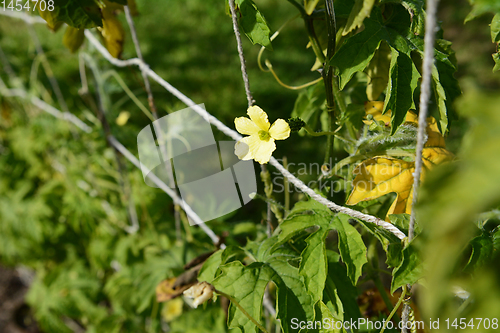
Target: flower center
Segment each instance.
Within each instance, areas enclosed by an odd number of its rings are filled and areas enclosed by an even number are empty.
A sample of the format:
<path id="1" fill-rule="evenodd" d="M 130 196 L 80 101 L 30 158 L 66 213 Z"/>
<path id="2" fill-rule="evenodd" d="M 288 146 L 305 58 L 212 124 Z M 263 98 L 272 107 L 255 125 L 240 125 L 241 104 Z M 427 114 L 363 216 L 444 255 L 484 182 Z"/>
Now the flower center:
<path id="1" fill-rule="evenodd" d="M 262 130 L 260 130 L 258 134 L 259 134 L 259 136 L 260 140 L 264 141 L 268 141 L 270 137 L 270 136 L 269 132 Z"/>

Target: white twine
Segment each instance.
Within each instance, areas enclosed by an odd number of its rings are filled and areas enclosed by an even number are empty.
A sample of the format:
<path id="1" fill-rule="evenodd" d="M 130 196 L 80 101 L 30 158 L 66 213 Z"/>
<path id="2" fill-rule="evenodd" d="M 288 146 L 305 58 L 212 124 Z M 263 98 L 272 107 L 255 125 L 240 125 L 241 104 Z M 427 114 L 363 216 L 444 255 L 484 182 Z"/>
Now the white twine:
<path id="1" fill-rule="evenodd" d="M 98 52 L 111 63 L 118 67 L 138 66 L 143 71 L 151 78 L 184 103 L 190 107 L 207 121 L 229 137 L 237 141 L 243 137 L 240 134 L 228 127 L 215 117 L 199 106 L 188 97 L 158 75 L 145 63 L 139 59 L 135 58 L 124 60 L 113 58 L 106 49 L 94 36 L 89 30 L 85 30 L 85 36 Z M 338 205 L 316 193 L 282 166 L 274 157 L 271 157 L 270 164 L 277 168 L 285 177 L 301 191 L 309 195 L 311 198 L 333 210 L 367 222 L 376 224 L 392 233 L 400 239 L 406 238 L 406 235 L 393 225 L 374 216 L 368 215 L 352 209 Z M 7 15 L 22 19 L 28 22 L 24 17 L 29 15 L 17 13 L 17 15 Z M 29 19 L 29 23 L 46 23 L 43 21 Z M 0 12 L 1 15 L 7 12 Z M 200 226 L 204 225 L 203 222 Z"/>

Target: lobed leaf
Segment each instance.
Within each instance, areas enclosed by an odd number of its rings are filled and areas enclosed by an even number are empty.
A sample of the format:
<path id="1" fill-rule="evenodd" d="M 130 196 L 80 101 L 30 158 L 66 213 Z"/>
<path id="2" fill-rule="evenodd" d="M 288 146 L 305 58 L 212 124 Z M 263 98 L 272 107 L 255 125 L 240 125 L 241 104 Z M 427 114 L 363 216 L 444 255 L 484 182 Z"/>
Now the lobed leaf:
<path id="1" fill-rule="evenodd" d="M 354 173 L 356 176 L 353 182 L 353 190 L 345 204 L 354 205 L 361 201 L 365 201 L 377 198 L 390 193 L 395 192 L 397 195 L 396 199 L 391 206 L 387 214 L 388 215 L 392 214 L 411 213 L 411 206 L 412 196 L 414 163 L 405 161 L 390 157 L 374 157 L 363 162 L 355 168 Z"/>
<path id="2" fill-rule="evenodd" d="M 413 284 L 417 282 L 422 276 L 423 272 L 423 268 L 421 259 L 417 251 L 411 243 L 403 250 L 403 257 L 401 263 L 398 267 L 394 269 L 393 274 L 391 285 L 391 294 L 399 288 L 407 284 Z"/>
<path id="3" fill-rule="evenodd" d="M 392 134 L 394 134 L 397 129 L 405 120 L 407 112 L 411 108 L 415 108 L 415 104 L 413 100 L 413 92 L 417 86 L 420 75 L 409 56 L 394 49 L 392 49 L 390 68 L 390 79 L 387 86 L 383 114 L 388 110 L 392 110 L 391 123 Z"/>
<path id="4" fill-rule="evenodd" d="M 301 252 L 301 261 L 299 269 L 299 274 L 304 277 L 305 284 L 309 293 L 312 297 L 314 302 L 318 301 L 322 298 L 325 281 L 327 274 L 327 263 L 325 241 L 328 232 L 332 227 L 331 222 L 333 215 L 331 211 L 326 207 L 313 200 L 297 202 L 288 218 L 280 224 L 280 233 L 274 248 L 282 244 L 306 229 L 317 226 L 319 228 L 313 232 L 306 240 L 307 247 Z"/>
<path id="5" fill-rule="evenodd" d="M 341 256 L 343 261 L 346 265 L 349 278 L 355 286 L 362 273 L 362 268 L 364 264 L 368 262 L 366 255 L 367 250 L 359 233 L 349 222 L 350 216 L 343 214 L 338 214 L 333 221 L 334 228 L 337 230 L 339 237 L 339 244 L 338 244 Z"/>
<path id="6" fill-rule="evenodd" d="M 372 101 L 377 100 L 380 95 L 386 88 L 389 81 L 389 76 L 391 60 L 391 49 L 385 41 L 382 41 L 380 44 L 368 66 L 366 72 L 369 80 L 367 84 L 366 92 L 368 100 Z"/>
<path id="7" fill-rule="evenodd" d="M 355 2 L 346 24 L 342 33 L 343 36 L 345 36 L 351 32 L 361 27 L 365 18 L 369 17 L 372 9 L 375 3 L 375 0 L 355 0 Z"/>

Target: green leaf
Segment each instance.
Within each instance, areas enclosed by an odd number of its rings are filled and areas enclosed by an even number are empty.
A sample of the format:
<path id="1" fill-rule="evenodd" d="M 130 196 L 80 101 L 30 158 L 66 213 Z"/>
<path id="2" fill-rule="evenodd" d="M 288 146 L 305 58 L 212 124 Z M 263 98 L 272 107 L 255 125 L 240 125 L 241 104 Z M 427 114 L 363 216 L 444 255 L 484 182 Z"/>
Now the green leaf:
<path id="1" fill-rule="evenodd" d="M 447 102 L 447 97 L 446 92 L 442 83 L 440 80 L 440 74 L 435 63 L 432 70 L 432 87 L 434 91 L 434 95 L 437 100 L 437 105 L 439 117 L 438 122 L 441 131 L 445 132 L 448 126 L 448 110 L 446 100 Z"/>
<path id="2" fill-rule="evenodd" d="M 375 0 L 355 0 L 354 6 L 349 16 L 342 35 L 345 36 L 351 32 L 362 26 L 364 19 L 370 16 Z"/>
<path id="3" fill-rule="evenodd" d="M 340 77 L 340 88 L 342 91 L 354 74 L 359 71 L 363 71 L 368 65 L 380 43 L 384 36 L 380 26 L 375 20 L 365 19 L 365 29 L 361 32 L 349 38 L 345 42 L 331 59 L 331 65 L 336 68 Z"/>
<path id="4" fill-rule="evenodd" d="M 326 254 L 325 239 L 329 230 L 324 228 L 321 228 L 306 239 L 307 246 L 301 254 L 302 258 L 298 273 L 304 277 L 304 281 L 308 291 L 313 298 L 314 303 L 318 301 L 322 298 L 327 272 L 327 265 Z"/>
<path id="5" fill-rule="evenodd" d="M 400 287 L 406 284 L 413 284 L 419 280 L 422 276 L 423 270 L 422 266 L 421 259 L 411 242 L 403 251 L 403 258 L 401 263 L 398 267 L 394 269 L 393 274 L 393 278 L 391 284 L 391 293 L 393 293 Z"/>
<path id="6" fill-rule="evenodd" d="M 408 232 L 410 221 L 410 215 L 408 214 L 391 214 L 393 215 L 389 215 L 389 218 L 390 222 L 407 235 L 408 235 L 409 231 Z M 414 227 L 415 236 L 418 236 L 422 230 L 420 225 L 417 220 Z"/>
<path id="7" fill-rule="evenodd" d="M 488 12 L 495 13 L 496 13 L 500 12 L 500 3 L 496 0 L 469 0 L 470 3 L 473 7 L 471 11 L 467 16 L 465 19 L 464 23 L 465 23 L 471 20 Z"/>
<path id="8" fill-rule="evenodd" d="M 372 101 L 377 100 L 380 95 L 386 88 L 389 81 L 389 77 L 391 60 L 391 49 L 386 42 L 382 41 L 380 45 L 376 51 L 374 56 L 370 62 L 368 66 L 366 71 L 369 81 L 367 85 L 366 92 L 368 100 Z"/>
<path id="9" fill-rule="evenodd" d="M 413 91 L 417 86 L 420 75 L 414 64 L 409 56 L 394 49 L 392 49 L 392 53 L 390 67 L 390 79 L 387 87 L 383 113 L 387 112 L 387 110 L 392 110 L 391 121 L 392 134 L 394 134 L 397 129 L 405 120 L 408 110 L 415 107 L 413 99 Z"/>
<path id="10" fill-rule="evenodd" d="M 254 319 L 262 324 L 262 304 L 265 288 L 273 275 L 272 271 L 268 269 L 261 263 L 254 263 L 246 267 L 242 263 L 237 261 L 221 266 L 222 274 L 213 281 L 215 288 L 235 298 L 240 305 Z M 237 308 L 231 304 L 228 315 L 228 323 L 230 328 L 239 328 L 244 332 L 258 332 L 257 327 L 252 321 Z"/>
<path id="11" fill-rule="evenodd" d="M 470 272 L 490 261 L 492 257 L 494 250 L 494 240 L 492 235 L 485 231 L 482 235 L 478 236 L 471 240 L 470 244 L 472 247 L 472 253 L 468 262 L 464 270 Z"/>
<path id="12" fill-rule="evenodd" d="M 204 263 L 198 274 L 198 281 L 200 282 L 205 281 L 209 282 L 209 283 L 215 279 L 217 272 L 223 261 L 222 255 L 225 250 L 219 250 L 211 255 Z"/>
<path id="13" fill-rule="evenodd" d="M 270 30 L 263 15 L 260 12 L 255 4 L 252 0 L 236 0 L 235 3 L 238 7 L 239 12 L 241 15 L 239 18 L 239 23 L 243 31 L 253 44 L 259 44 L 271 50 L 272 50 L 272 47 L 270 39 Z"/>
<path id="14" fill-rule="evenodd" d="M 366 68 L 373 57 L 381 41 L 384 40 L 393 48 L 404 53 L 409 54 L 410 50 L 409 44 L 406 37 L 409 33 L 411 22 L 409 14 L 400 6 L 395 6 L 392 15 L 389 20 L 383 17 L 379 7 L 373 7 L 371 17 L 364 19 L 364 25 L 365 27 L 363 31 L 348 38 L 332 58 L 331 64 L 337 68 L 337 74 L 340 75 L 340 89 L 344 89 L 345 86 L 356 72 L 362 71 Z"/>
<path id="15" fill-rule="evenodd" d="M 279 257 L 273 256 L 267 263 L 259 262 L 246 266 L 238 261 L 227 264 L 221 267 L 222 274 L 213 281 L 213 285 L 219 290 L 235 298 L 245 311 L 257 321 L 261 322 L 263 297 L 266 286 L 271 280 L 277 285 L 277 316 L 280 320 L 284 332 L 293 332 L 289 324 L 293 318 L 307 319 L 312 320 L 314 316 L 313 304 L 305 289 L 304 283 L 298 273 L 298 269 L 292 266 L 287 262 L 286 257 Z M 229 308 L 228 321 L 230 328 L 239 328 L 245 332 L 257 332 L 257 326 L 233 304 Z"/>
<path id="16" fill-rule="evenodd" d="M 314 10 L 316 7 L 319 1 L 320 0 L 304 0 L 304 6 L 305 10 L 308 15 L 311 15 Z"/>
<path id="17" fill-rule="evenodd" d="M 402 253 L 403 247 L 401 240 L 393 234 L 385 229 L 374 224 L 370 223 L 360 220 L 357 221 L 361 224 L 381 242 L 383 248 L 386 253 L 387 257 L 386 264 L 390 267 L 396 267 L 400 265 L 402 257 Z M 394 225 L 393 219 L 397 219 L 394 217 L 405 216 L 408 214 L 392 214 L 388 217 Z M 398 228 L 404 232 L 402 228 L 398 225 L 396 225 Z"/>
<path id="18" fill-rule="evenodd" d="M 89 28 L 93 28 L 97 26 L 102 26 L 102 22 L 100 9 L 94 0 L 54 0 L 54 10 L 50 12 L 47 8 L 44 12 L 40 8 L 40 2 L 38 3 L 38 7 L 41 17 L 47 21 L 49 28 L 54 29 L 59 23 L 63 22 L 72 27 L 80 29 Z"/>
<path id="19" fill-rule="evenodd" d="M 320 82 L 301 91 L 295 102 L 291 117 L 299 117 L 307 124 L 312 128 L 316 128 L 316 126 L 320 112 L 325 104 L 326 98 L 324 84 L 322 80 Z M 301 129 L 298 133 L 305 136 L 305 130 Z"/>
<path id="20" fill-rule="evenodd" d="M 359 307 L 357 303 L 358 291 L 356 287 L 349 278 L 345 266 L 340 263 L 337 258 L 333 258 L 329 254 L 328 271 L 328 275 L 325 288 L 325 302 L 334 315 L 336 310 L 343 310 L 336 315 L 342 320 L 348 320 L 360 318 L 362 317 Z M 340 301 L 340 305 L 332 303 L 338 303 L 337 297 Z M 332 253 L 332 250 L 327 253 Z"/>
<path id="21" fill-rule="evenodd" d="M 416 35 L 423 35 L 425 28 L 425 13 L 423 9 L 424 7 L 424 0 L 383 0 L 379 3 L 396 3 L 400 4 L 408 11 L 412 18 L 411 29 L 412 33 Z"/>
<path id="22" fill-rule="evenodd" d="M 274 249 L 306 229 L 317 226 L 319 228 L 313 232 L 306 240 L 307 247 L 301 252 L 301 261 L 299 269 L 299 274 L 304 277 L 305 284 L 309 293 L 313 298 L 314 303 L 318 301 L 322 298 L 325 281 L 327 274 L 327 261 L 326 254 L 325 239 L 331 227 L 331 220 L 334 218 L 332 212 L 326 207 L 313 200 L 298 202 L 291 211 L 288 218 L 280 224 L 280 233 Z"/>
<path id="23" fill-rule="evenodd" d="M 123 5 L 127 5 L 127 0 L 109 0 L 107 1 L 117 3 Z"/>
<path id="24" fill-rule="evenodd" d="M 349 223 L 350 216 L 343 214 L 338 214 L 334 220 L 333 218 L 333 224 L 339 235 L 339 244 L 338 244 L 341 256 L 343 261 L 347 267 L 348 275 L 353 284 L 355 285 L 362 273 L 362 267 L 367 261 L 366 253 L 367 251 L 366 247 L 362 240 L 361 236 L 357 230 Z"/>
<path id="25" fill-rule="evenodd" d="M 276 257 L 268 261 L 269 268 L 273 270 L 275 274 L 272 278 L 277 287 L 277 318 L 281 320 L 281 326 L 284 333 L 296 332 L 289 327 L 289 325 L 293 318 L 303 318 L 307 320 L 313 320 L 315 316 L 314 311 L 314 303 L 306 288 L 303 278 L 298 273 L 297 269 L 289 264 L 286 257 Z"/>
<path id="26" fill-rule="evenodd" d="M 220 272 L 219 267 L 227 263 L 230 258 L 233 258 L 239 256 L 243 256 L 244 252 L 241 248 L 236 246 L 228 245 L 225 249 L 217 251 L 210 256 L 204 263 L 198 274 L 198 281 L 206 281 L 210 283 L 215 279 Z"/>
<path id="27" fill-rule="evenodd" d="M 316 321 L 322 322 L 321 328 L 317 331 L 320 333 L 327 333 L 331 332 L 338 333 L 343 332 L 342 325 L 338 324 L 336 328 L 335 325 L 339 320 L 335 317 L 327 306 L 320 300 L 315 306 L 316 310 Z"/>
<path id="28" fill-rule="evenodd" d="M 293 237 L 305 229 L 316 226 L 326 229 L 330 227 L 330 222 L 333 217 L 333 213 L 325 206 L 311 199 L 312 200 L 297 202 L 286 220 L 281 223 L 279 227 L 280 232 L 275 247 L 279 246 Z"/>
<path id="29" fill-rule="evenodd" d="M 456 162 L 441 166 L 428 174 L 420 189 L 417 215 L 426 234 L 425 245 L 426 278 L 428 291 L 423 306 L 429 311 L 429 315 L 436 316 L 455 309 L 455 300 L 448 289 L 451 282 L 450 273 L 463 261 L 463 249 L 469 242 L 477 230 L 473 223 L 478 213 L 500 206 L 500 175 L 499 171 L 500 165 L 500 114 L 497 109 L 500 102 L 498 94 L 489 94 L 471 90 L 457 100 L 458 110 L 463 116 L 468 118 L 470 126 L 463 139 L 463 143 Z M 491 314 L 489 298 L 475 298 L 478 310 L 482 309 Z M 499 293 L 499 288 L 495 287 L 490 294 Z M 469 286 L 474 286 L 478 284 L 471 280 Z M 494 272 L 490 269 L 489 274 Z"/>
<path id="30" fill-rule="evenodd" d="M 499 71 L 500 69 L 500 54 L 498 53 L 494 53 L 492 56 L 495 63 L 495 66 L 493 68 L 493 72 Z"/>
<path id="31" fill-rule="evenodd" d="M 500 13 L 497 13 L 493 18 L 490 26 L 491 34 L 491 38 L 493 43 L 497 43 L 500 42 Z"/>
<path id="32" fill-rule="evenodd" d="M 451 48 L 451 43 L 441 39 L 437 39 L 434 54 L 436 61 L 434 65 L 432 76 L 432 82 L 438 113 L 436 117 L 438 120 L 438 124 L 441 132 L 445 134 L 448 129 L 448 120 L 452 107 L 452 103 L 461 93 L 458 82 L 454 77 L 454 72 L 456 72 L 456 62 L 455 53 Z M 423 60 L 424 52 L 424 40 L 419 36 L 413 36 L 409 35 L 407 40 L 411 49 L 417 51 Z"/>
<path id="33" fill-rule="evenodd" d="M 498 227 L 492 232 L 493 234 L 493 242 L 495 250 L 498 251 L 500 250 L 500 227 Z"/>

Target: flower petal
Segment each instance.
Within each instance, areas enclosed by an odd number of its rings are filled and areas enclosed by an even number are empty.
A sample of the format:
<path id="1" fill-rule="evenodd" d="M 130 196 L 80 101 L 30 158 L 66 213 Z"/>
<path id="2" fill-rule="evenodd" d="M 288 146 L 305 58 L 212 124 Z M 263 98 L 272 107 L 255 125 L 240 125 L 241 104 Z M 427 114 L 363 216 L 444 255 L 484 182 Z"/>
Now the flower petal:
<path id="1" fill-rule="evenodd" d="M 247 135 L 257 134 L 260 130 L 260 129 L 253 121 L 246 117 L 239 117 L 234 119 L 234 121 L 236 129 L 239 133 Z"/>
<path id="2" fill-rule="evenodd" d="M 262 130 L 267 131 L 269 130 L 270 124 L 268 118 L 268 116 L 260 107 L 256 106 L 252 106 L 248 108 L 247 113 L 252 121 Z"/>
<path id="3" fill-rule="evenodd" d="M 254 160 L 261 164 L 268 163 L 272 154 L 276 148 L 275 144 L 274 139 L 270 138 L 268 141 L 260 140 L 258 142 L 252 141 L 250 145 L 250 153 L 253 157 Z"/>
<path id="4" fill-rule="evenodd" d="M 245 137 L 243 138 L 235 144 L 235 155 L 237 155 L 239 159 L 244 160 L 249 160 L 253 158 L 253 156 L 250 151 L 250 144 L 252 140 L 259 140 L 257 133 L 256 135 Z"/>
<path id="5" fill-rule="evenodd" d="M 290 129 L 289 125 L 285 120 L 281 119 L 277 119 L 270 128 L 269 132 L 272 138 L 276 140 L 283 140 L 289 137 L 290 135 Z"/>

